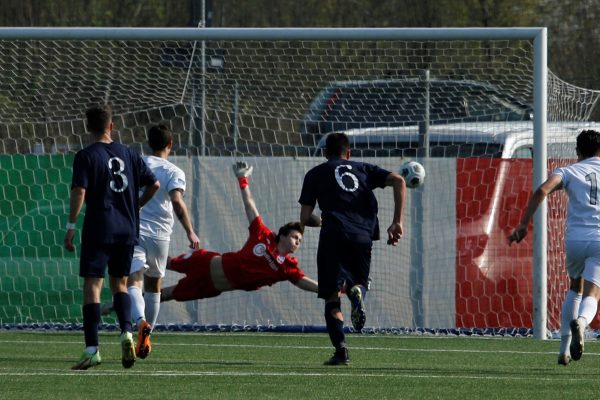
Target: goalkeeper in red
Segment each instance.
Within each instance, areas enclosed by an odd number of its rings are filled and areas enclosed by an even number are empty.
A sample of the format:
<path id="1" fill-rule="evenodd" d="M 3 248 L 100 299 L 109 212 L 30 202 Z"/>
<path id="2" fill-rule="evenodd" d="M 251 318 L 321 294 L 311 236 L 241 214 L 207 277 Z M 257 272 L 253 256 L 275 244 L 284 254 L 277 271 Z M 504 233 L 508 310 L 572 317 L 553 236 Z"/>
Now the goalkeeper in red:
<path id="1" fill-rule="evenodd" d="M 318 289 L 317 282 L 306 276 L 298 266 L 298 260 L 291 255 L 297 251 L 302 241 L 303 227 L 299 222 L 290 222 L 282 226 L 276 234 L 265 226 L 259 214 L 250 190 L 248 179 L 254 169 L 245 162 L 238 162 L 233 166 L 234 172 L 238 179 L 245 211 L 249 222 L 249 236 L 243 247 L 238 252 L 218 253 L 201 249 L 181 255 L 170 260 L 169 269 L 186 274 L 176 285 L 163 288 L 161 292 L 161 301 L 175 300 L 184 301 L 214 297 L 225 291 L 238 290 L 254 291 L 263 286 L 287 280 L 301 289 L 317 293 Z"/>

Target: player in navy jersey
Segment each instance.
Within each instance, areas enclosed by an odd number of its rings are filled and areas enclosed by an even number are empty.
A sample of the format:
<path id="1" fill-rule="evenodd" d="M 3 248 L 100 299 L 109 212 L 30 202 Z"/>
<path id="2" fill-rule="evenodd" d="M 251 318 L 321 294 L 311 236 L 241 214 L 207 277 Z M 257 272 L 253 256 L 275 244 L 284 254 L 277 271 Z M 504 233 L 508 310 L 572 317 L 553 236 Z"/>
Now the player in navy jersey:
<path id="1" fill-rule="evenodd" d="M 558 361 L 559 365 L 568 365 L 572 359 L 579 360 L 583 353 L 585 328 L 596 316 L 600 294 L 600 202 L 598 198 L 598 179 L 600 179 L 600 133 L 592 130 L 583 130 L 577 137 L 576 142 L 577 162 L 568 166 L 557 168 L 532 194 L 517 226 L 508 238 L 509 244 L 522 241 L 527 235 L 530 222 L 539 206 L 549 194 L 557 190 L 564 189 L 569 199 L 568 203 L 565 234 L 566 265 L 570 284 L 564 299 L 561 311 L 561 337 Z"/>
<path id="2" fill-rule="evenodd" d="M 109 283 L 121 331 L 122 365 L 129 369 L 135 361 L 135 353 L 132 336 L 131 305 L 126 285 L 135 244 L 137 244 L 139 227 L 139 210 L 154 194 L 161 185 L 139 155 L 127 147 L 112 140 L 111 133 L 113 128 L 111 107 L 106 105 L 89 108 L 86 113 L 87 128 L 96 142 L 77 152 L 74 160 L 70 199 L 70 209 L 64 242 L 67 251 L 74 251 L 75 224 L 85 201 L 86 207 L 81 238 L 80 275 L 84 280 L 83 291 L 83 324 L 86 347 L 79 361 L 71 369 L 87 369 L 101 362 L 98 346 L 98 326 L 100 322 L 100 298 L 105 272 L 108 265 Z M 142 195 L 138 198 L 141 188 L 145 188 Z"/>
<path id="3" fill-rule="evenodd" d="M 343 133 L 334 132 L 327 135 L 325 153 L 327 161 L 311 169 L 305 176 L 299 201 L 301 205 L 300 220 L 306 226 L 321 226 L 317 258 L 319 288 L 317 295 L 325 300 L 325 320 L 328 333 L 335 350 L 334 355 L 325 364 L 329 365 L 348 364 L 349 360 L 347 347 L 343 330 L 343 316 L 341 310 L 340 294 L 343 288 L 348 288 L 346 292 L 352 306 L 351 317 L 354 328 L 360 332 L 364 326 L 366 319 L 363 300 L 369 280 L 372 241 L 380 239 L 378 216 L 378 205 L 372 189 L 392 186 L 395 207 L 393 220 L 387 231 L 388 237 L 387 243 L 396 246 L 403 234 L 403 210 L 406 187 L 405 182 L 401 175 L 382 169 L 375 165 L 350 160 L 350 147 L 348 137 Z M 322 213 L 320 221 L 313 213 L 317 202 Z"/>

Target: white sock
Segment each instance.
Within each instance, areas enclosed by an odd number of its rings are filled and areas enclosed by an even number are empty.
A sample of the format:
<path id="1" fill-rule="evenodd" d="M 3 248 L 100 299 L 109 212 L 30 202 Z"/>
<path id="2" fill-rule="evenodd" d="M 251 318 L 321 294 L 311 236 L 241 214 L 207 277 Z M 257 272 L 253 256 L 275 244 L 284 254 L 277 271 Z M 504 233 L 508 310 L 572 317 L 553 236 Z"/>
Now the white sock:
<path id="1" fill-rule="evenodd" d="M 565 354 L 569 353 L 569 348 L 571 340 L 570 322 L 577 318 L 582 296 L 573 290 L 568 290 L 562 305 L 560 333 L 561 337 L 559 354 Z"/>
<path id="2" fill-rule="evenodd" d="M 87 346 L 84 351 L 89 354 L 94 354 L 98 351 L 98 347 L 96 346 Z"/>
<path id="3" fill-rule="evenodd" d="M 153 329 L 157 320 L 160 308 L 160 303 L 161 295 L 159 291 L 159 293 L 145 292 L 144 297 L 146 309 L 146 313 L 148 318 L 147 321 L 151 326 L 152 330 Z"/>
<path id="4" fill-rule="evenodd" d="M 130 296 L 131 300 L 131 313 L 132 319 L 137 326 L 140 320 L 145 318 L 145 304 L 144 299 L 141 288 L 134 286 L 128 286 L 128 292 Z"/>
<path id="5" fill-rule="evenodd" d="M 598 306 L 598 303 L 595 297 L 591 296 L 587 296 L 583 298 L 579 308 L 579 318 L 584 318 L 586 326 L 592 321 L 596 314 Z"/>

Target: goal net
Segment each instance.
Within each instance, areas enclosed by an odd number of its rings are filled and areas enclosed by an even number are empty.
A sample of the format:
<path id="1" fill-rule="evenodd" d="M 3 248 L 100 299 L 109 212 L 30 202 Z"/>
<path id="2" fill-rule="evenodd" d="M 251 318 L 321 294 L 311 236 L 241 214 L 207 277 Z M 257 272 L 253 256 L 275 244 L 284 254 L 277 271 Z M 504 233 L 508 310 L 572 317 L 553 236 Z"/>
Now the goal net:
<path id="1" fill-rule="evenodd" d="M 231 164 L 243 158 L 255 167 L 250 183 L 262 218 L 272 230 L 299 217 L 299 195 L 305 171 L 323 161 L 321 140 L 330 131 L 347 131 L 353 145 L 352 157 L 395 171 L 407 159 L 417 159 L 428 173 L 423 188 L 408 191 L 404 220 L 405 236 L 396 248 L 377 241 L 373 247 L 370 290 L 366 299 L 367 329 L 375 331 L 500 332 L 529 333 L 533 325 L 533 234 L 520 244 L 508 247 L 506 237 L 515 226 L 533 186 L 533 46 L 531 40 L 372 40 L 282 39 L 280 34 L 266 39 L 163 40 L 84 40 L 0 39 L 0 188 L 0 223 L 3 239 L 0 255 L 0 324 L 61 326 L 81 323 L 81 280 L 78 276 L 79 250 L 72 254 L 62 248 L 74 153 L 91 141 L 83 123 L 86 108 L 101 101 L 111 103 L 115 114 L 113 138 L 147 154 L 145 131 L 153 124 L 166 123 L 176 135 L 172 161 L 185 171 L 188 184 L 185 197 L 203 248 L 219 252 L 236 251 L 245 243 L 248 226 Z M 253 292 L 231 291 L 209 300 L 162 304 L 159 323 L 179 329 L 323 329 L 323 301 L 285 281 Z M 549 118 L 547 133 L 548 170 L 574 160 L 574 140 L 579 131 L 590 123 L 599 93 L 569 85 L 549 72 L 547 86 Z M 564 195 L 550 196 L 548 224 L 547 328 L 555 332 L 559 326 L 560 308 L 567 286 L 563 247 Z M 298 257 L 304 273 L 316 279 L 316 257 L 319 229 L 307 228 Z M 392 191 L 377 189 L 381 227 L 384 233 L 393 215 Z M 170 254 L 188 252 L 185 232 L 177 225 L 172 237 Z M 182 275 L 168 271 L 163 286 L 174 284 Z M 101 299 L 110 301 L 110 291 L 105 287 Z M 349 302 L 343 301 L 343 309 L 349 313 Z"/>

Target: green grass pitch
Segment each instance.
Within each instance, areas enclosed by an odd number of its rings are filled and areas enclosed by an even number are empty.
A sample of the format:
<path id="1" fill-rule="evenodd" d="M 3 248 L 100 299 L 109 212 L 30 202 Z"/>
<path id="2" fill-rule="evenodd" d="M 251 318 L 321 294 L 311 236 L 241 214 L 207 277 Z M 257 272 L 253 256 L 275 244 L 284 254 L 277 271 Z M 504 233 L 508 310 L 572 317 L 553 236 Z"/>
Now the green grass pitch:
<path id="1" fill-rule="evenodd" d="M 100 333 L 102 364 L 86 371 L 71 371 L 70 367 L 78 358 L 83 348 L 83 332 L 28 331 L 0 330 L 0 395 L 2 399 L 99 399 L 122 398 L 161 399 L 415 399 L 508 399 L 598 398 L 600 386 L 600 344 L 593 340 L 587 341 L 583 359 L 566 367 L 557 365 L 558 341 L 540 341 L 529 338 L 512 338 L 386 335 L 348 335 L 351 362 L 349 366 L 328 367 L 321 365 L 332 353 L 328 337 L 323 334 L 222 333 L 186 333 L 156 332 L 153 336 L 153 351 L 147 359 L 137 361 L 133 368 L 126 370 L 121 367 L 117 333 Z"/>

